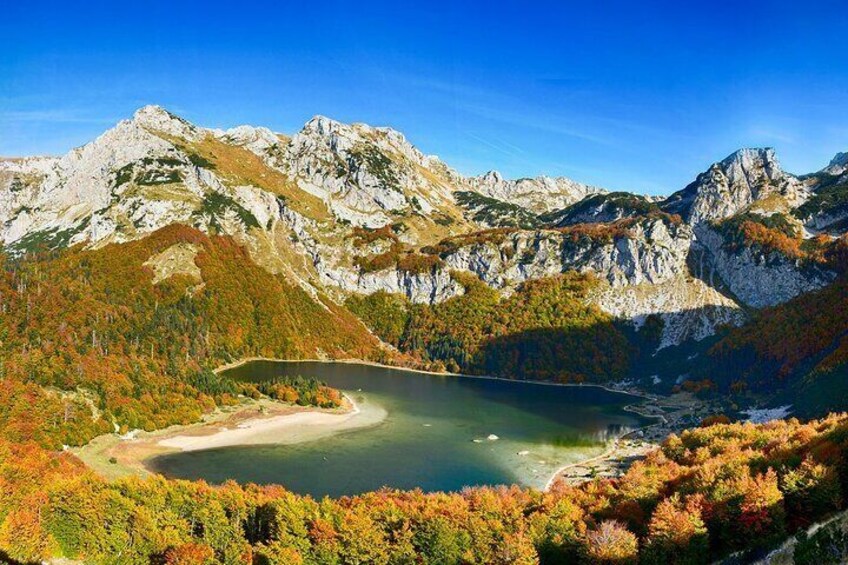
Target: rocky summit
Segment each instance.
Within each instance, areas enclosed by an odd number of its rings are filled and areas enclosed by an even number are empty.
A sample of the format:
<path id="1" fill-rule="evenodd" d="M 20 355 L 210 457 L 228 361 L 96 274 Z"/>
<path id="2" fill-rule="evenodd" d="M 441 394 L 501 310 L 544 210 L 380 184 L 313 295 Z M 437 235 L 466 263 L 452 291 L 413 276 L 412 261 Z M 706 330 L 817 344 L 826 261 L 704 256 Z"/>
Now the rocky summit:
<path id="1" fill-rule="evenodd" d="M 370 295 L 379 291 L 402 295 L 415 303 L 437 304 L 467 291 L 460 274 L 468 272 L 506 297 L 523 283 L 571 271 L 592 275 L 599 282 L 585 300 L 638 331 L 651 316 L 662 321 L 661 348 L 711 336 L 717 326 L 742 324 L 753 310 L 779 304 L 833 282 L 838 269 L 818 252 L 848 229 L 848 153 L 841 153 L 819 172 L 795 176 L 782 169 L 772 149 L 742 149 L 709 167 L 684 188 L 663 199 L 610 191 L 564 178 L 505 179 L 496 171 L 473 177 L 463 176 L 437 157 L 423 154 L 401 133 L 390 128 L 341 123 L 318 115 L 292 136 L 261 127 L 241 126 L 224 131 L 196 126 L 157 106 L 147 106 L 88 144 L 60 157 L 25 157 L 0 161 L 0 238 L 10 254 L 78 245 L 92 248 L 139 239 L 170 224 L 187 224 L 208 233 L 229 235 L 246 248 L 253 262 L 315 295 L 320 293 L 339 303 L 353 295 Z"/>

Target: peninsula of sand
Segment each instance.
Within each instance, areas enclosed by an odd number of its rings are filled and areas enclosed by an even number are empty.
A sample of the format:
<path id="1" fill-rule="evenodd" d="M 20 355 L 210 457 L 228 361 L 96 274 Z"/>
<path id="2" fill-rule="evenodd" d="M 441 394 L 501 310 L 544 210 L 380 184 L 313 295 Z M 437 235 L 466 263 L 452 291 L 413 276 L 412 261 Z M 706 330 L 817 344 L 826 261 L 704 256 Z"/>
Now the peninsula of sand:
<path id="1" fill-rule="evenodd" d="M 154 471 L 150 463 L 156 456 L 179 451 L 192 451 L 237 446 L 260 445 L 288 445 L 312 441 L 350 430 L 374 426 L 383 421 L 388 413 L 381 406 L 345 395 L 344 405 L 337 409 L 323 409 L 290 405 L 266 399 L 258 400 L 243 400 L 241 404 L 217 409 L 195 424 L 174 426 L 153 432 L 135 431 L 125 435 L 107 434 L 96 438 L 84 446 L 72 451 L 89 466 L 108 479 L 131 475 L 145 475 Z"/>

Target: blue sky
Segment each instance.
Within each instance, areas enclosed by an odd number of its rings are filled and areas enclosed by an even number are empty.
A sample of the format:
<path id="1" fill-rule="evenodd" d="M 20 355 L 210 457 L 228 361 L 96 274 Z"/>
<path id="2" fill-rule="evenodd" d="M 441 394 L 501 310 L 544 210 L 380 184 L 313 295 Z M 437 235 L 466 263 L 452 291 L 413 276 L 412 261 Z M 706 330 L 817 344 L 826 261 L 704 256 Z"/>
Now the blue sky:
<path id="1" fill-rule="evenodd" d="M 58 154 L 85 143 L 144 104 L 158 103 L 200 125 L 224 128 L 248 122 L 292 134 L 314 114 L 395 127 L 426 153 L 435 153 L 466 175 L 497 168 L 506 176 L 562 175 L 601 186 L 660 194 L 679 189 L 710 164 L 742 146 L 775 146 L 785 169 L 800 173 L 822 168 L 837 151 L 848 151 L 848 5 L 845 1 L 767 2 L 426 2 L 345 2 L 207 2 L 83 3 L 10 2 L 0 17 L 0 155 Z"/>

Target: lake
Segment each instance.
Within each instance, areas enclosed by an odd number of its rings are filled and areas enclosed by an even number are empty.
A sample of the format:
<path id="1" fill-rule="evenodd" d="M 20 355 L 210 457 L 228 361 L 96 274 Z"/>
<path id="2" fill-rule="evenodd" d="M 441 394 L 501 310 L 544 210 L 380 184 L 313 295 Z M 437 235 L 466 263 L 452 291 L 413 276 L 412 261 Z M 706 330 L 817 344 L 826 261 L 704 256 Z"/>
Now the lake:
<path id="1" fill-rule="evenodd" d="M 233 447 L 163 455 L 150 461 L 150 467 L 167 476 L 221 482 L 231 478 L 241 482 L 278 483 L 295 492 L 319 497 L 357 494 L 387 486 L 404 489 L 419 487 L 425 491 L 453 491 L 472 485 L 518 484 L 542 489 L 552 474 L 561 466 L 599 454 L 607 441 L 645 424 L 648 420 L 622 409 L 636 399 L 596 387 L 571 387 L 468 377 L 444 376 L 349 363 L 254 361 L 226 371 L 226 375 L 239 380 L 258 381 L 281 375 L 315 377 L 345 392 L 361 408 L 363 418 L 381 414 L 368 426 L 297 444 Z"/>

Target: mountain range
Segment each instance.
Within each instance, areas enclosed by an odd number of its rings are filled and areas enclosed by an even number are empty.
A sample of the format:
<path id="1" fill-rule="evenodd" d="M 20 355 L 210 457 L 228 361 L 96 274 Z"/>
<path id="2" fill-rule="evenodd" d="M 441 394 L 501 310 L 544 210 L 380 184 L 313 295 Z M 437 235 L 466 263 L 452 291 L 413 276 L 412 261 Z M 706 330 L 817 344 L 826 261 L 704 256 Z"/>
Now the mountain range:
<path id="1" fill-rule="evenodd" d="M 820 171 L 796 176 L 782 169 L 772 149 L 742 149 L 711 165 L 688 185 L 664 198 L 612 191 L 563 178 L 504 179 L 496 170 L 477 177 L 464 176 L 435 156 L 423 154 L 399 132 L 389 128 L 342 123 L 317 115 L 291 136 L 260 127 L 241 126 L 224 131 L 197 126 L 157 106 L 147 106 L 91 142 L 60 157 L 28 157 L 0 160 L 0 237 L 10 257 L 74 247 L 82 252 L 120 253 L 122 246 L 178 223 L 213 236 L 228 236 L 245 249 L 251 263 L 303 291 L 324 310 L 354 311 L 382 341 L 385 351 L 411 352 L 410 340 L 388 339 L 378 320 L 352 305 L 368 296 L 397 297 L 407 312 L 457 301 L 482 281 L 495 301 L 521 295 L 530 283 L 576 272 L 592 280 L 576 297 L 637 341 L 652 333 L 646 351 L 653 359 L 664 352 L 716 341 L 736 327 L 754 328 L 764 314 L 837 285 L 843 272 L 848 224 L 848 153 L 840 153 Z M 176 274 L 195 273 L 198 246 L 180 241 L 148 258 L 153 285 Z M 814 355 L 836 351 L 844 332 L 837 331 Z M 431 347 L 425 356 L 432 360 L 441 354 Z M 441 358 L 464 365 L 456 355 Z"/>

